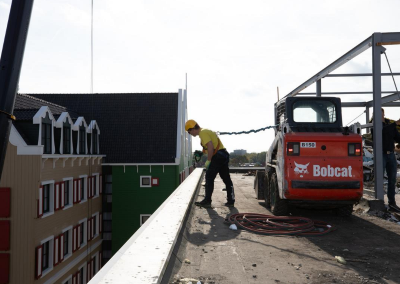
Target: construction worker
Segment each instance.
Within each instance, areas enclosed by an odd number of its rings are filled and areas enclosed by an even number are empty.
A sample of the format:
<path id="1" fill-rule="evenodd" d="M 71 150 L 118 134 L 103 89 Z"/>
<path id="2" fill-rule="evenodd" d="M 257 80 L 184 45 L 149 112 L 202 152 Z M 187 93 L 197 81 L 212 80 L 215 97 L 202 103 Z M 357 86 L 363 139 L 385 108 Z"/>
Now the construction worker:
<path id="1" fill-rule="evenodd" d="M 205 164 L 206 172 L 205 198 L 199 202 L 195 202 L 195 205 L 203 207 L 211 207 L 212 197 L 214 186 L 214 181 L 218 172 L 226 187 L 227 195 L 227 201 L 224 206 L 233 207 L 235 202 L 235 198 L 233 184 L 230 177 L 228 164 L 229 162 L 229 154 L 215 132 L 210 130 L 201 128 L 195 120 L 188 120 L 185 125 L 185 130 L 194 137 L 199 136 L 201 140 L 201 145 L 203 149 L 203 153 L 207 155 L 207 160 Z"/>
<path id="2" fill-rule="evenodd" d="M 400 125 L 400 119 L 392 123 L 391 124 L 390 120 L 385 118 L 385 113 L 383 108 L 381 108 L 382 112 L 382 121 L 383 125 L 382 132 L 382 139 L 383 161 L 383 171 L 387 173 L 388 181 L 387 189 L 387 193 L 389 208 L 398 212 L 400 212 L 400 208 L 397 206 L 395 198 L 395 191 L 397 171 L 397 160 L 394 151 L 395 146 L 395 142 L 400 143 L 400 134 L 397 129 L 397 125 Z M 373 136 L 375 134 L 371 131 Z"/>
<path id="3" fill-rule="evenodd" d="M 383 161 L 383 167 L 387 174 L 388 178 L 387 196 L 388 198 L 389 208 L 394 210 L 400 213 L 400 209 L 397 205 L 395 199 L 395 191 L 397 171 L 397 162 L 396 157 L 394 151 L 394 146 L 395 142 L 400 143 L 400 134 L 395 126 L 400 125 L 400 119 L 391 124 L 387 118 L 386 120 L 384 110 L 382 107 L 382 120 L 383 124 L 382 137 Z"/>

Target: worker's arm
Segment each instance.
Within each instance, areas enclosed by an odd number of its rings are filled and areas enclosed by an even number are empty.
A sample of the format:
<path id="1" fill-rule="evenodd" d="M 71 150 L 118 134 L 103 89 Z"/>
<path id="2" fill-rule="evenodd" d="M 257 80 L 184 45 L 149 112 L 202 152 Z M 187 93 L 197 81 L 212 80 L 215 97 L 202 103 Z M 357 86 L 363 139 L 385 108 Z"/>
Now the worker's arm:
<path id="1" fill-rule="evenodd" d="M 208 161 L 212 161 L 211 160 L 213 156 L 214 151 L 214 147 L 212 143 L 212 141 L 210 141 L 206 144 L 207 148 L 207 150 L 208 158 L 207 156 Z"/>

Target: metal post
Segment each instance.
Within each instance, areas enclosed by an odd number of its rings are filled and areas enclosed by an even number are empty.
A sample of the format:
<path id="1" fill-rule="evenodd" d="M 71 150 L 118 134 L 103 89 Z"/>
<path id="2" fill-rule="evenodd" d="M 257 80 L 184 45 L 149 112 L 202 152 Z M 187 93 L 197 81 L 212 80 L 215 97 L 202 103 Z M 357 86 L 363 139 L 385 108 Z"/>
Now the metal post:
<path id="1" fill-rule="evenodd" d="M 316 95 L 317 97 L 321 97 L 321 79 L 320 79 L 316 81 Z"/>
<path id="2" fill-rule="evenodd" d="M 366 108 L 366 124 L 368 124 L 370 119 L 369 111 L 369 107 L 367 105 Z M 368 126 L 366 129 L 367 134 L 368 133 L 370 133 L 370 129 Z"/>
<path id="3" fill-rule="evenodd" d="M 4 163 L 9 137 L 11 126 L 11 118 L 4 113 L 12 114 L 13 112 L 23 58 L 28 30 L 33 4 L 33 0 L 13 0 L 10 11 L 5 38 L 0 61 L 0 110 L 3 111 L 0 115 L 0 179 Z"/>
<path id="4" fill-rule="evenodd" d="M 378 46 L 377 44 L 381 39 L 381 33 L 374 33 L 372 37 L 372 54 L 373 88 L 373 116 L 374 118 L 373 123 L 374 137 L 373 141 L 374 155 L 375 188 L 375 197 L 380 200 L 384 200 L 383 181 L 383 163 L 382 136 L 381 103 L 381 54 L 384 49 L 382 46 Z"/>

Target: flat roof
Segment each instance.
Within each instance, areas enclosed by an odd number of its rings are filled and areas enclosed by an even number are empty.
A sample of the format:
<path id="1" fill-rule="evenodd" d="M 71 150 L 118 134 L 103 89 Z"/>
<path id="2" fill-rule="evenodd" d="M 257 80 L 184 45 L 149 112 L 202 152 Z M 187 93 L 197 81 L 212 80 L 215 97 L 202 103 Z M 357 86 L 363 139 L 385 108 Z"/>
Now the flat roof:
<path id="1" fill-rule="evenodd" d="M 228 208 L 223 205 L 226 201 L 226 192 L 221 190 L 225 187 L 219 176 L 215 179 L 212 207 L 207 209 L 193 206 L 188 219 L 181 243 L 177 251 L 174 265 L 169 283 L 188 283 L 176 281 L 182 278 L 200 280 L 202 284 L 258 283 L 396 283 L 400 283 L 400 225 L 362 212 L 356 212 L 349 218 L 336 216 L 333 211 L 295 209 L 292 214 L 326 222 L 337 227 L 337 230 L 326 235 L 315 237 L 291 236 L 267 236 L 239 230 L 233 232 L 224 222 L 226 217 L 235 213 L 250 213 L 271 214 L 265 207 L 263 201 L 255 198 L 254 187 L 254 176 L 244 176 L 240 173 L 232 173 L 231 177 L 234 184 L 236 199 L 235 208 Z M 347 264 L 341 264 L 336 261 L 335 256 L 340 256 L 347 260 Z M 200 200 L 204 199 L 204 186 L 195 199 Z"/>

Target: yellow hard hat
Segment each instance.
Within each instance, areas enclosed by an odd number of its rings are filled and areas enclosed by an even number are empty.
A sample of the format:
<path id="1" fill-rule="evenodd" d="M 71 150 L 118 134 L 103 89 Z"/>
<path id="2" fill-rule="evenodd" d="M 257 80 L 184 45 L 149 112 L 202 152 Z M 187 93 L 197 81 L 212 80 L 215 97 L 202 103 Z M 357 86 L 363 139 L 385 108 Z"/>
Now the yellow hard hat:
<path id="1" fill-rule="evenodd" d="M 185 125 L 185 129 L 187 132 L 190 128 L 194 128 L 197 123 L 196 121 L 192 120 L 188 120 Z"/>

